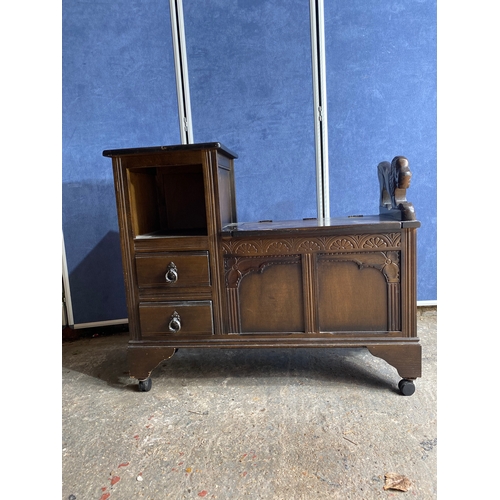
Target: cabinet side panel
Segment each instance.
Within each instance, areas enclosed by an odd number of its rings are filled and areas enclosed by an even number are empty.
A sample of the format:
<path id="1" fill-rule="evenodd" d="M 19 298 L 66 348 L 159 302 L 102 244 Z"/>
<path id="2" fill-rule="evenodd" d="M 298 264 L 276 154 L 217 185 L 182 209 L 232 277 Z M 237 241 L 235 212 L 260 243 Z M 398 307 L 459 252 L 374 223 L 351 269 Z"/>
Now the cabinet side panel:
<path id="1" fill-rule="evenodd" d="M 137 307 L 137 297 L 134 284 L 136 280 L 135 267 L 133 264 L 134 252 L 132 241 L 133 233 L 130 212 L 129 188 L 127 174 L 123 166 L 120 158 L 113 158 L 113 165 L 117 211 L 122 257 L 124 282 L 125 286 L 130 338 L 134 340 L 140 339 L 140 332 Z"/>
<path id="2" fill-rule="evenodd" d="M 404 250 L 402 279 L 403 295 L 402 299 L 403 307 L 403 323 L 402 327 L 404 336 L 411 337 L 417 337 L 417 294 L 416 290 L 417 286 L 417 257 L 416 253 L 417 249 L 417 229 L 405 229 L 403 234 L 404 236 Z"/>
<path id="3" fill-rule="evenodd" d="M 225 168 L 218 167 L 218 179 L 219 199 L 221 223 L 222 227 L 228 224 L 236 222 L 234 206 L 234 195 L 232 187 L 232 178 L 231 171 Z"/>
<path id="4" fill-rule="evenodd" d="M 388 307 L 387 286 L 385 278 L 379 270 L 371 268 L 359 268 L 355 262 L 318 262 L 318 281 L 320 302 L 319 307 L 320 332 L 349 331 L 388 331 L 387 313 Z"/>
<path id="5" fill-rule="evenodd" d="M 157 190 L 155 177 L 156 169 L 145 169 L 134 172 L 127 169 L 132 226 L 134 235 L 151 232 L 159 228 L 160 224 L 157 195 Z"/>

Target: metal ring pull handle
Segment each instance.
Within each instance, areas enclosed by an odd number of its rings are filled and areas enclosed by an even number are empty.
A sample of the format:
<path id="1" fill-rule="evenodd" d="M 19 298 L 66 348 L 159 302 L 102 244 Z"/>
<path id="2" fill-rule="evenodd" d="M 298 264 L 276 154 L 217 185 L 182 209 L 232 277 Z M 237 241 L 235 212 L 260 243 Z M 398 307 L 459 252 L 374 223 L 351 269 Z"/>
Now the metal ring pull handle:
<path id="1" fill-rule="evenodd" d="M 167 266 L 167 271 L 165 275 L 165 279 L 167 283 L 173 283 L 177 282 L 178 278 L 178 271 L 175 264 L 172 262 Z"/>
<path id="2" fill-rule="evenodd" d="M 171 332 L 176 333 L 180 331 L 181 329 L 181 319 L 179 314 L 178 314 L 175 310 L 171 317 L 169 323 L 169 329 Z"/>

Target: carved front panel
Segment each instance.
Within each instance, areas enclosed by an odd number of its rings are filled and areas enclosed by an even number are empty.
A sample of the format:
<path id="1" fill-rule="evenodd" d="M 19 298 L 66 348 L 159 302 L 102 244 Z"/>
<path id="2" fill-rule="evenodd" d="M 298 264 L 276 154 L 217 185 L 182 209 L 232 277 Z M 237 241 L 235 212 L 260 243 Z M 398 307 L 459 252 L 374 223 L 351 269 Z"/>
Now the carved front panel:
<path id="1" fill-rule="evenodd" d="M 270 265 L 263 268 L 261 272 L 248 274 L 241 282 L 239 287 L 240 321 L 242 333 L 263 333 L 270 332 L 279 333 L 304 333 L 304 308 L 302 294 L 302 277 L 300 261 L 294 262 L 274 262 Z"/>
<path id="2" fill-rule="evenodd" d="M 392 332 L 401 330 L 400 286 L 401 280 L 400 272 L 401 233 L 383 234 L 368 234 L 328 237 L 290 238 L 235 238 L 224 241 L 223 245 L 229 333 L 261 333 L 265 332 L 284 333 L 307 333 Z"/>
<path id="3" fill-rule="evenodd" d="M 302 276 L 300 255 L 293 256 L 255 256 L 251 257 L 231 256 L 226 256 L 224 261 L 225 265 L 226 287 L 229 315 L 229 333 L 304 332 L 304 309 L 302 293 Z"/>
<path id="4" fill-rule="evenodd" d="M 322 254 L 318 254 L 318 284 L 320 301 L 319 314 L 319 324 L 321 332 L 351 331 L 367 331 L 380 332 L 400 330 L 400 303 L 399 299 L 400 279 L 399 252 L 392 251 L 386 252 L 375 252 Z"/>
<path id="5" fill-rule="evenodd" d="M 387 331 L 387 288 L 385 280 L 379 270 L 372 268 L 359 268 L 354 261 L 347 261 L 321 260 L 318 265 L 318 284 L 320 300 L 319 315 L 319 326 L 321 332 L 351 331 Z"/>

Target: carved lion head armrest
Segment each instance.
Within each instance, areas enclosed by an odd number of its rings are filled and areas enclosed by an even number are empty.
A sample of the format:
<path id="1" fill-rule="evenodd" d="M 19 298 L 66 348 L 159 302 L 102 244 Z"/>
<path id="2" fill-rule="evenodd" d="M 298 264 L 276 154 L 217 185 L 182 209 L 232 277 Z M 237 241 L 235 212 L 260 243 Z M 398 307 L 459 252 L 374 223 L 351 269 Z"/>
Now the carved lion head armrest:
<path id="1" fill-rule="evenodd" d="M 380 186 L 380 206 L 379 213 L 382 215 L 390 215 L 395 218 L 403 221 L 416 220 L 415 210 L 412 204 L 407 201 L 406 196 L 406 191 L 410 185 L 412 175 L 407 158 L 400 156 L 396 156 L 391 163 L 385 161 L 378 164 L 378 175 Z"/>

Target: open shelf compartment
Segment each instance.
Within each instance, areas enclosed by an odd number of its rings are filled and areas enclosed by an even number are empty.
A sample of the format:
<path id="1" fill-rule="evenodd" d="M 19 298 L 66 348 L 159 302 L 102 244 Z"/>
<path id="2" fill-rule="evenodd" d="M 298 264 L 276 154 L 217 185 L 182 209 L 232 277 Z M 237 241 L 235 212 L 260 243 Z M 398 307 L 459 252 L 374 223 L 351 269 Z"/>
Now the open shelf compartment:
<path id="1" fill-rule="evenodd" d="M 204 236 L 208 234 L 204 187 L 203 170 L 202 164 L 196 165 L 160 166 L 137 168 L 131 168 L 127 170 L 128 180 L 131 217 L 134 236 L 138 238 L 145 237 L 188 236 Z"/>

